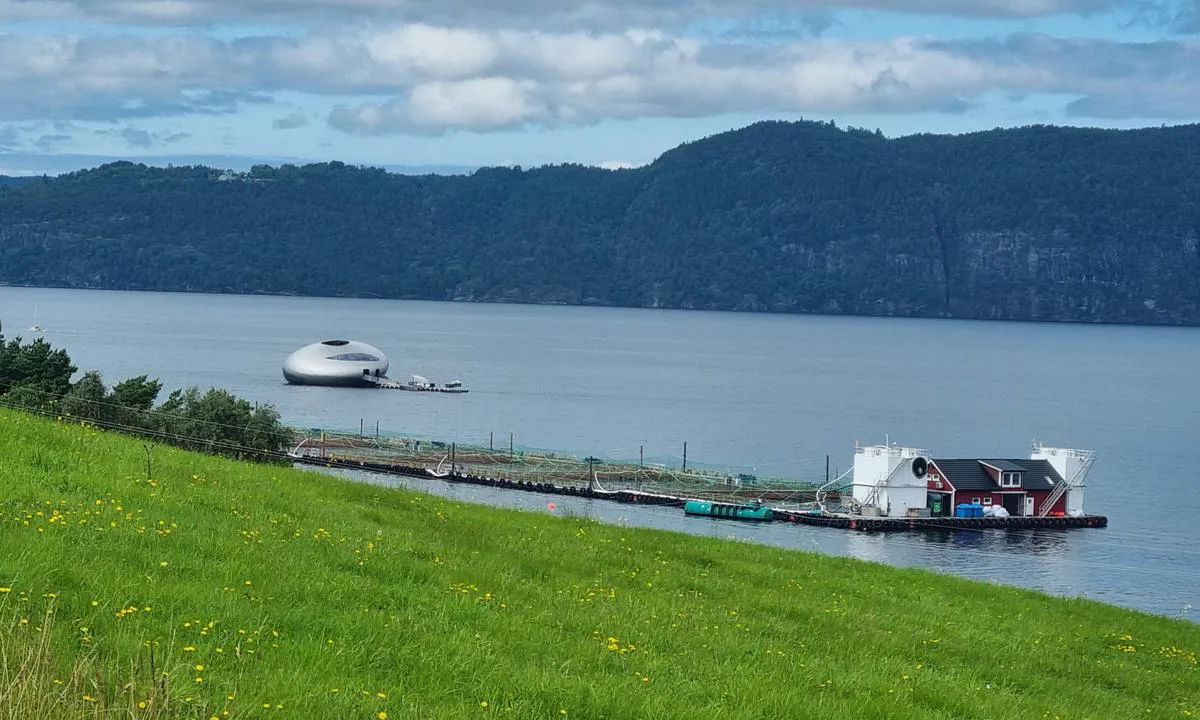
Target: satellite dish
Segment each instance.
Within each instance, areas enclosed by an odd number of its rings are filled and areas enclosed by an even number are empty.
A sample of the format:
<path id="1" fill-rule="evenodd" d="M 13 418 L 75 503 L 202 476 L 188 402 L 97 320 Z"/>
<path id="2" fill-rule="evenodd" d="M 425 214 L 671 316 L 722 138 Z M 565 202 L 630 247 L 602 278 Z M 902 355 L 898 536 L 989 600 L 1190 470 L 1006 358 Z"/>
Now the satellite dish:
<path id="1" fill-rule="evenodd" d="M 923 478 L 927 474 L 928 468 L 928 464 L 925 458 L 921 457 L 916 457 L 912 463 L 912 473 L 917 478 Z"/>

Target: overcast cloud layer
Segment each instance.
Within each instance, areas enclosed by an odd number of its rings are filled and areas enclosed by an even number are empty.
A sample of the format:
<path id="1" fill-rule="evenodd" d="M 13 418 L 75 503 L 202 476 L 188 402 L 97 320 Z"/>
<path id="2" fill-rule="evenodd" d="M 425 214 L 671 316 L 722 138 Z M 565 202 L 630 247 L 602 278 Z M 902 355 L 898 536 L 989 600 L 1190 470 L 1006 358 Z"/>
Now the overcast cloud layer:
<path id="1" fill-rule="evenodd" d="M 348 97 L 377 96 L 378 101 L 341 103 L 327 118 L 334 127 L 352 133 L 439 133 L 448 129 L 487 131 L 531 124 L 550 126 L 594 123 L 605 119 L 650 116 L 688 117 L 736 111 L 899 112 L 923 110 L 964 111 L 984 93 L 997 90 L 1015 93 L 1061 93 L 1070 96 L 1080 111 L 1097 116 L 1190 117 L 1200 113 L 1200 42 L 1180 39 L 1137 44 L 1019 34 L 1001 40 L 964 42 L 910 38 L 874 42 L 813 39 L 768 46 L 711 42 L 642 30 L 603 34 L 468 30 L 422 25 L 398 27 L 310 34 L 299 39 L 265 36 L 224 41 L 195 35 L 131 36 L 0 35 L 0 120 L 117 120 L 165 115 L 233 113 L 247 103 L 271 103 L 271 93 L 283 90 Z M 281 129 L 305 123 L 293 112 L 278 121 Z"/>
<path id="2" fill-rule="evenodd" d="M 568 20 L 579 23 L 626 24 L 633 22 L 688 20 L 707 17 L 747 17 L 845 9 L 953 16 L 1013 18 L 1149 9 L 1157 11 L 1190 4 L 1194 0 L 508 0 L 499 3 L 492 0 L 0 0 L 0 20 L 86 19 L 121 23 L 204 24 L 214 22 L 277 20 L 301 21 L 312 16 L 346 16 L 443 23 L 494 22 L 499 18 L 512 18 L 523 24 Z"/>
<path id="3" fill-rule="evenodd" d="M 0 20 L 13 29 L 0 37 L 0 122 L 40 128 L 36 142 L 48 149 L 73 137 L 61 123 L 107 123 L 96 128 L 136 149 L 179 142 L 189 134 L 141 129 L 137 122 L 162 118 L 233 117 L 255 106 L 272 106 L 283 92 L 313 99 L 311 107 L 279 106 L 267 130 L 278 133 L 305 132 L 316 123 L 349 136 L 436 135 L 458 130 L 488 132 L 518 128 L 587 126 L 612 119 L 705 117 L 731 113 L 881 114 L 923 112 L 965 113 L 998 92 L 1013 97 L 1054 94 L 1069 117 L 1108 119 L 1195 119 L 1200 113 L 1200 0 L 508 0 L 0 0 Z M 1003 31 L 985 40 L 938 36 L 934 22 L 923 36 L 853 39 L 853 34 L 820 35 L 845 9 L 967 18 L 1103 17 L 1115 27 L 1155 28 L 1159 39 L 1147 42 Z M 765 38 L 697 31 L 698 24 L 720 19 L 763 27 Z M 22 144 L 11 126 L 0 134 L 0 149 Z M 781 26 L 805 29 L 789 35 L 769 32 Z"/>

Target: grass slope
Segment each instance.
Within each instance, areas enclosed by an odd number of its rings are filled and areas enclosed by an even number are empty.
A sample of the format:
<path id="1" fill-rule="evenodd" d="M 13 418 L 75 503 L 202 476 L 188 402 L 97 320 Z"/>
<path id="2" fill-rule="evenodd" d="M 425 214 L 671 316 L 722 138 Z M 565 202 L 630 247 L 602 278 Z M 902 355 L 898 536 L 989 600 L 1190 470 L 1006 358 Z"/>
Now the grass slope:
<path id="1" fill-rule="evenodd" d="M 848 560 L 671 533 L 610 527 L 575 518 L 501 510 L 333 479 L 316 473 L 247 465 L 155 446 L 150 480 L 141 441 L 0 410 L 0 717 L 591 718 L 1169 718 L 1200 714 L 1200 626 L 1099 604 Z"/>

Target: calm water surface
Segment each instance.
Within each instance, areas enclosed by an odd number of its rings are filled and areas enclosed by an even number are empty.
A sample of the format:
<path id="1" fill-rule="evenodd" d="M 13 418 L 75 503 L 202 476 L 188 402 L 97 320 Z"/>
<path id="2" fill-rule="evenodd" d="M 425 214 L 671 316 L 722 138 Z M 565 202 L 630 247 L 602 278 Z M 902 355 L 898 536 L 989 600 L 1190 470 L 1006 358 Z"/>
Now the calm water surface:
<path id="1" fill-rule="evenodd" d="M 711 464 L 746 472 L 823 479 L 827 454 L 836 473 L 852 465 L 854 443 L 894 442 L 925 448 L 935 456 L 1027 456 L 1032 441 L 1098 451 L 1088 482 L 1087 509 L 1110 517 L 1110 528 L 1093 531 L 871 535 L 778 524 L 756 526 L 684 519 L 679 511 L 555 497 L 558 509 L 634 526 L 657 527 L 849 556 L 901 566 L 917 566 L 1067 595 L 1081 595 L 1160 614 L 1200 618 L 1200 548 L 1194 515 L 1200 507 L 1200 486 L 1190 467 L 1200 415 L 1200 331 L 1193 329 L 771 315 L 590 308 L 0 288 L 0 319 L 8 336 L 28 333 L 35 311 L 48 341 L 67 349 L 80 369 L 99 369 L 110 384 L 144 372 L 162 379 L 167 390 L 189 385 L 224 387 L 248 399 L 274 403 L 290 425 L 352 430 L 363 427 L 469 443 L 507 445 L 510 432 L 518 445 L 630 460 L 644 447 L 647 460 L 679 464 L 686 441 L 689 464 Z M 472 391 L 460 396 L 287 386 L 279 372 L 284 357 L 303 344 L 338 337 L 365 340 L 388 353 L 393 378 L 417 373 L 438 381 L 463 379 Z M 542 510 L 550 498 L 419 480 L 378 479 L 475 502 Z"/>

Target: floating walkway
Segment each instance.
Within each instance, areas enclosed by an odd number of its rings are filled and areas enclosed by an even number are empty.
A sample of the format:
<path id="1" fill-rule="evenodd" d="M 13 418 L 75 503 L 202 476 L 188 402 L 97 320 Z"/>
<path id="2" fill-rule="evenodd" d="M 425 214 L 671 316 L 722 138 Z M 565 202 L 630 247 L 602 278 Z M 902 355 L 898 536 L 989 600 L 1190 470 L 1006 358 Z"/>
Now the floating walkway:
<path id="1" fill-rule="evenodd" d="M 562 487 L 636 491 L 680 497 L 728 502 L 769 501 L 796 509 L 816 501 L 820 485 L 787 478 L 765 477 L 708 468 L 678 468 L 636 460 L 627 461 L 575 456 L 516 447 L 510 434 L 506 447 L 464 445 L 417 438 L 340 433 L 311 429 L 291 453 L 294 458 L 339 462 L 366 463 L 379 472 L 397 472 L 425 477 L 443 477 L 451 473 Z M 835 490 L 828 495 L 832 501 L 840 497 Z"/>
<path id="2" fill-rule="evenodd" d="M 705 493 L 709 498 L 722 497 L 721 492 L 693 493 L 687 496 L 670 492 L 656 492 L 630 488 L 603 489 L 594 473 L 587 477 L 554 481 L 517 479 L 510 477 L 476 474 L 457 465 L 430 467 L 426 465 L 351 456 L 327 446 L 301 445 L 289 455 L 298 463 L 329 468 L 358 470 L 529 492 L 612 501 L 630 504 L 677 507 L 682 509 L 688 500 Z M 947 517 L 892 518 L 854 515 L 830 512 L 816 506 L 817 490 L 810 490 L 801 495 L 792 495 L 788 505 L 770 506 L 772 521 L 826 527 L 866 533 L 890 532 L 975 530 L 1104 528 L 1109 524 L 1106 516 L 1054 517 L 1027 516 L 966 518 Z M 736 494 L 726 493 L 723 497 L 736 499 Z M 804 495 L 812 497 L 809 501 L 801 500 Z M 828 498 L 822 490 L 820 500 Z M 798 507 L 807 504 L 809 508 Z"/>

